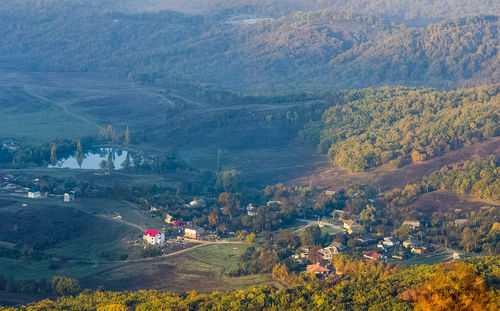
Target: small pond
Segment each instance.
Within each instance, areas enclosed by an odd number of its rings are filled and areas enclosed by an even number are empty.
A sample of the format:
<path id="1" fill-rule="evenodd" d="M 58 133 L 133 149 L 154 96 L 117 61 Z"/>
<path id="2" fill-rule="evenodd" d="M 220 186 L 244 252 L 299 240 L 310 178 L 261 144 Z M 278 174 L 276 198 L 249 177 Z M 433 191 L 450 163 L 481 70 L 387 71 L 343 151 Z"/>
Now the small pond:
<path id="1" fill-rule="evenodd" d="M 98 148 L 88 152 L 84 154 L 84 157 L 82 162 L 81 169 L 100 169 L 104 168 L 111 169 L 121 169 L 123 163 L 127 157 L 128 151 L 120 149 L 114 148 Z M 76 169 L 80 168 L 78 164 L 76 159 L 76 155 L 72 155 L 72 156 L 59 160 L 55 166 L 51 165 L 47 166 L 50 168 L 65 168 Z"/>

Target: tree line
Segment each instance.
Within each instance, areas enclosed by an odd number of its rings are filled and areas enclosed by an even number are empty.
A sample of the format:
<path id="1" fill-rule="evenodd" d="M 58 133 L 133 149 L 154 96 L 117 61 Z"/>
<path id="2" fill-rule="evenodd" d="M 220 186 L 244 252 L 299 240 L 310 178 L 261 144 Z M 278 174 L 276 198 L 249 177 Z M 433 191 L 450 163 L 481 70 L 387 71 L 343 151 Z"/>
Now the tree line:
<path id="1" fill-rule="evenodd" d="M 467 310 L 498 310 L 498 273 L 499 257 L 486 257 L 444 264 L 414 266 L 407 268 L 374 262 L 364 262 L 347 258 L 340 255 L 331 260 L 339 273 L 323 279 L 316 278 L 313 274 L 289 272 L 285 267 L 277 265 L 273 268 L 272 277 L 280 286 L 264 285 L 243 290 L 222 292 L 202 293 L 191 292 L 181 293 L 142 290 L 138 291 L 114 292 L 85 290 L 77 296 L 65 296 L 52 301 L 48 299 L 25 306 L 5 308 L 9 311 L 24 310 L 138 310 L 319 310 L 434 310 L 439 311 L 460 309 Z"/>

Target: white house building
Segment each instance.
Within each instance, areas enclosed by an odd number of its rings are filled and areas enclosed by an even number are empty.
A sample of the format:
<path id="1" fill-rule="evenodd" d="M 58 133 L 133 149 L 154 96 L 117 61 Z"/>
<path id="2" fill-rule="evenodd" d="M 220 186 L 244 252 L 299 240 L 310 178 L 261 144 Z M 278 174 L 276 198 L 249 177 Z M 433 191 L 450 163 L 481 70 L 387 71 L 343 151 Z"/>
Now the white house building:
<path id="1" fill-rule="evenodd" d="M 75 197 L 73 193 L 64 193 L 64 202 L 68 202 L 73 201 Z"/>
<path id="2" fill-rule="evenodd" d="M 41 198 L 41 194 L 39 190 L 37 189 L 29 189 L 28 192 L 28 198 L 34 199 L 38 199 Z"/>
<path id="3" fill-rule="evenodd" d="M 399 241 L 394 237 L 384 237 L 384 240 L 382 241 L 382 245 L 386 247 L 392 247 L 399 244 Z"/>
<path id="4" fill-rule="evenodd" d="M 253 206 L 253 205 L 251 202 L 249 205 L 248 203 L 246 210 L 247 208 L 247 215 L 250 216 L 255 216 L 257 211 L 257 208 Z"/>
<path id="5" fill-rule="evenodd" d="M 143 238 L 147 243 L 155 245 L 160 244 L 165 242 L 165 235 L 159 231 L 157 230 L 152 229 L 148 229 L 144 234 Z"/>

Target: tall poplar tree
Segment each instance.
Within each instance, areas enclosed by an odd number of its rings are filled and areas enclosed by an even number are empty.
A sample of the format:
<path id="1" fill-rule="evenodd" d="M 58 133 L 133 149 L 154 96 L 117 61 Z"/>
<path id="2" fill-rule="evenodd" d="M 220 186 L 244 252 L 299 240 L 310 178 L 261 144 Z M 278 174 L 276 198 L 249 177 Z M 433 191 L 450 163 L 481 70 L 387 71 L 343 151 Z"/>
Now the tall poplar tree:
<path id="1" fill-rule="evenodd" d="M 51 149 L 51 153 L 50 160 L 51 165 L 55 166 L 57 162 L 56 147 L 56 146 L 54 143 Z"/>
<path id="2" fill-rule="evenodd" d="M 129 128 L 127 124 L 125 135 L 125 140 L 127 145 L 129 145 L 130 141 L 130 139 Z"/>
<path id="3" fill-rule="evenodd" d="M 80 139 L 78 139 L 76 153 L 76 159 L 77 163 L 81 169 L 81 167 L 83 162 L 83 155 L 81 143 Z"/>

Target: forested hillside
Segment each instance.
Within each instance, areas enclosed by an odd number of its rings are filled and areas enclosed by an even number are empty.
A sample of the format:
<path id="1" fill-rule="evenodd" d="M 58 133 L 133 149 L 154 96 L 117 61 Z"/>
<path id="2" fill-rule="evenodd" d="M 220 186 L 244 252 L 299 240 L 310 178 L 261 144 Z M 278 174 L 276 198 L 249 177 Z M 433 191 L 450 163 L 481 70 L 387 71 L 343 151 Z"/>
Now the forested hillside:
<path id="1" fill-rule="evenodd" d="M 460 193 L 471 193 L 478 198 L 494 200 L 500 200 L 500 160 L 494 156 L 484 159 L 478 159 L 466 162 L 459 166 L 449 168 L 445 167 L 438 171 L 433 172 L 430 176 L 424 179 L 423 183 L 429 187 L 437 189 L 442 189 L 451 190 Z"/>
<path id="2" fill-rule="evenodd" d="M 365 16 L 358 13 L 335 11 L 294 12 L 267 18 L 271 15 L 245 15 L 238 11 L 225 10 L 213 15 L 187 15 L 171 11 L 135 14 L 125 13 L 112 13 L 108 10 L 83 4 L 77 5 L 55 1 L 38 2 L 33 6 L 15 6 L 11 0 L 10 6 L 0 12 L 0 64 L 14 70 L 43 71 L 84 71 L 112 73 L 124 77 L 138 77 L 145 73 L 156 78 L 144 82 L 161 84 L 161 80 L 176 80 L 227 88 L 240 93 L 285 93 L 293 91 L 370 87 L 395 84 L 438 87 L 456 87 L 500 82 L 498 16 L 478 16 L 439 22 L 420 28 L 409 28 L 376 15 Z"/>
<path id="3" fill-rule="evenodd" d="M 94 0 L 99 7 L 111 10 L 120 10 L 132 12 L 143 11 L 172 10 L 194 14 L 213 14 L 223 12 L 231 12 L 261 14 L 275 17 L 288 14 L 295 11 L 308 11 L 329 9 L 352 12 L 362 14 L 378 15 L 395 20 L 403 20 L 415 22 L 426 22 L 432 20 L 460 17 L 477 14 L 498 14 L 500 10 L 500 4 L 494 0 L 423 0 L 419 1 L 405 0 L 353 0 L 349 1 L 337 0 L 282 0 L 278 1 L 268 0 L 255 0 L 250 2 L 245 0 L 193 0 L 188 2 L 181 0 L 144 0 L 140 2 L 132 0 Z M 89 3 L 89 1 L 71 0 L 74 2 Z"/>
<path id="4" fill-rule="evenodd" d="M 388 163 L 391 167 L 399 167 L 411 162 L 420 162 L 459 147 L 465 143 L 499 135 L 500 105 L 499 86 L 492 86 L 446 92 L 429 89 L 417 89 L 404 87 L 360 90 L 345 93 L 344 100 L 334 105 L 323 114 L 322 120 L 310 123 L 301 133 L 302 139 L 318 147 L 319 152 L 328 152 L 328 158 L 338 165 L 354 171 L 362 171 L 368 168 Z"/>
<path id="5" fill-rule="evenodd" d="M 329 310 L 410 310 L 459 310 L 479 310 L 492 311 L 498 309 L 498 286 L 499 276 L 498 271 L 499 257 L 485 257 L 462 262 L 458 262 L 428 266 L 414 266 L 410 268 L 395 267 L 381 263 L 353 261 L 339 254 L 332 261 L 339 275 L 320 280 L 313 275 L 289 273 L 285 266 L 277 265 L 272 272 L 275 281 L 282 289 L 269 285 L 244 290 L 203 294 L 192 292 L 181 294 L 156 291 L 118 292 L 85 291 L 76 297 L 66 296 L 53 301 L 46 300 L 23 307 L 6 308 L 6 310 L 183 310 Z"/>

